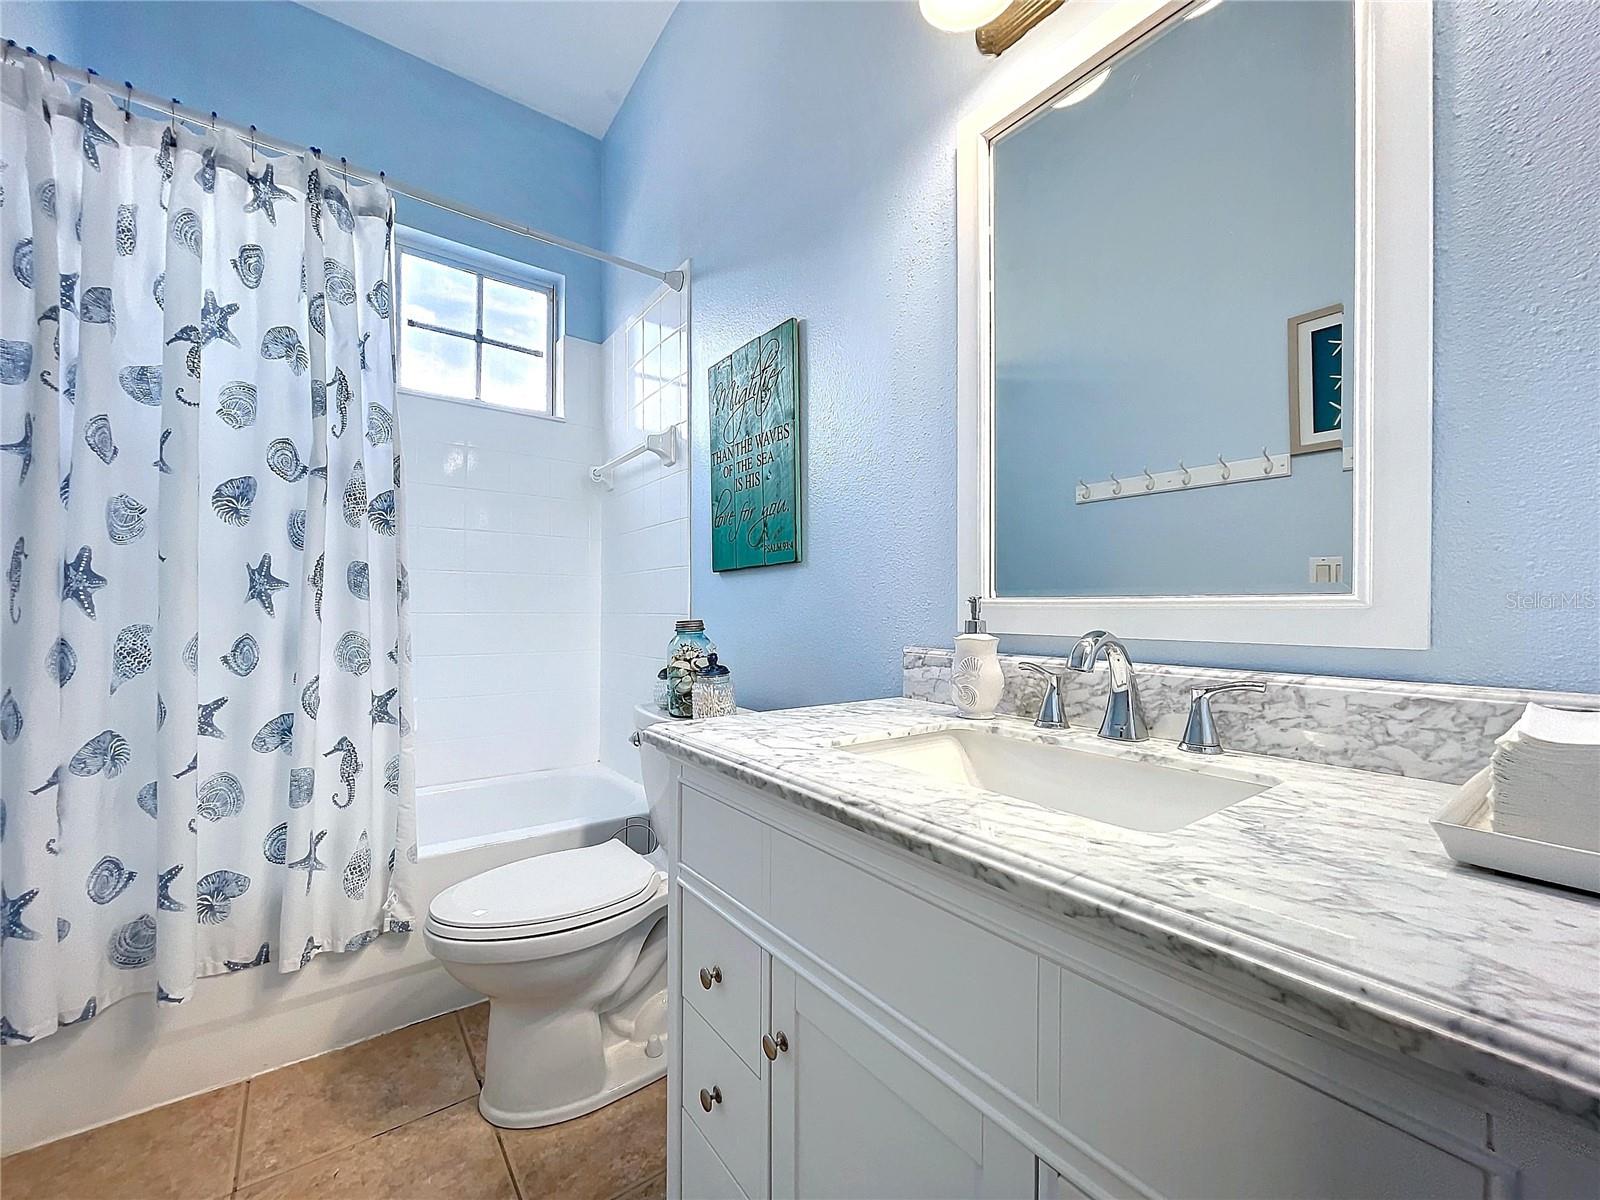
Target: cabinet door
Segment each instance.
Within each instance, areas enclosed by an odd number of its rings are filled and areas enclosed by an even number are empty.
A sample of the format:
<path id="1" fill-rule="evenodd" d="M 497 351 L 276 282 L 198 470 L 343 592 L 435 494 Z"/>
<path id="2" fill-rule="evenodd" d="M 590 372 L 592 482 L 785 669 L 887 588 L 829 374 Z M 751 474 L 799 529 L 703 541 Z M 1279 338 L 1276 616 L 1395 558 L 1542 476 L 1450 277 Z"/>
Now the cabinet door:
<path id="1" fill-rule="evenodd" d="M 772 1034 L 783 1033 L 788 1044 L 771 1065 L 771 1179 L 773 1200 L 973 1200 L 1033 1200 L 1035 1186 L 1033 1153 L 866 1023 L 774 958 L 772 962 Z"/>

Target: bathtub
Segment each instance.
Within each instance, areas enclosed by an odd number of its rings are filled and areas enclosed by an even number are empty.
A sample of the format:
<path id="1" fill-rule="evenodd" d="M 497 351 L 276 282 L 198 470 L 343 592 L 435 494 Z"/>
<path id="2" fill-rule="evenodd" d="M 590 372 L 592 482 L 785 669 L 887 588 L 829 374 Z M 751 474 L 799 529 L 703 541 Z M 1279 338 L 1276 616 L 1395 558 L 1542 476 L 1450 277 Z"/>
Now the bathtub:
<path id="1" fill-rule="evenodd" d="M 417 794 L 418 850 L 417 892 L 414 911 L 421 915 L 440 890 L 483 871 L 533 855 L 597 844 L 615 835 L 628 819 L 646 816 L 645 792 L 638 783 L 602 765 L 590 765 L 421 788 Z"/>

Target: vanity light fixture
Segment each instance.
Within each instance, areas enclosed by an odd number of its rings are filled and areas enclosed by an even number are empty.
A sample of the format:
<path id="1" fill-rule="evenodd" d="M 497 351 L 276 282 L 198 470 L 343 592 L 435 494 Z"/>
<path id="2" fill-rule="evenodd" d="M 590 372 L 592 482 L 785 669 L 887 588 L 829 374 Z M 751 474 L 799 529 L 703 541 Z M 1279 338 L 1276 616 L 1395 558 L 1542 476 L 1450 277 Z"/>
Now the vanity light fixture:
<path id="1" fill-rule="evenodd" d="M 1087 99 L 1101 88 L 1109 77 L 1110 71 L 1109 66 L 1072 88 L 1052 104 L 1053 109 L 1066 109 Z"/>
<path id="2" fill-rule="evenodd" d="M 1001 15 L 1009 5 L 1009 0 L 919 0 L 919 8 L 924 19 L 937 29 L 947 32 L 968 32 L 988 24 Z"/>
<path id="3" fill-rule="evenodd" d="M 975 31 L 976 45 L 981 53 L 988 56 L 998 56 L 1019 40 L 1038 24 L 1061 7 L 1063 0 L 1016 0 Z"/>

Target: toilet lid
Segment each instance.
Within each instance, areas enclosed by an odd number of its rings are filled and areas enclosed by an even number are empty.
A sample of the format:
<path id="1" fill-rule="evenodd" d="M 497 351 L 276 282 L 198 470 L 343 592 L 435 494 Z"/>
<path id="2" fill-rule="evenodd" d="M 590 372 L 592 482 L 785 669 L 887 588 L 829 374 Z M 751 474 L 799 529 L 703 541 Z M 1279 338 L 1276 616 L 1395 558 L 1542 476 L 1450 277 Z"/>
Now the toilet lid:
<path id="1" fill-rule="evenodd" d="M 650 862 L 614 838 L 598 845 L 544 854 L 486 871 L 442 890 L 430 905 L 429 920 L 448 936 L 469 939 L 485 939 L 535 935 L 574 928 L 625 912 L 650 898 L 659 875 Z"/>

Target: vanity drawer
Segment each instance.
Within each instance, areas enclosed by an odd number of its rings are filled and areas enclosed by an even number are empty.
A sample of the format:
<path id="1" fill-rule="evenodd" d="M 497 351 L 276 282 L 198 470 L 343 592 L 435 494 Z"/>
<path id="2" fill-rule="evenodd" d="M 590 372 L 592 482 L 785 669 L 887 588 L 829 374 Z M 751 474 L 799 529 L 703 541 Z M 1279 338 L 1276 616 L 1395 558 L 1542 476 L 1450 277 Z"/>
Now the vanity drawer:
<path id="1" fill-rule="evenodd" d="M 682 943 L 680 988 L 683 996 L 756 1076 L 761 1074 L 762 998 L 762 953 L 760 947 L 687 888 L 681 888 L 680 916 Z"/>
<path id="2" fill-rule="evenodd" d="M 745 1194 L 694 1122 L 692 1114 L 685 1110 L 685 1118 L 681 1124 L 681 1153 L 680 1157 L 681 1195 L 686 1200 L 746 1200 Z M 690 1103 L 698 1106 L 698 1098 L 691 1098 Z"/>
<path id="3" fill-rule="evenodd" d="M 768 1101 L 765 1081 L 752 1074 L 693 1008 L 683 1007 L 683 1066 L 682 1089 L 685 1112 L 746 1196 L 757 1199 L 767 1194 Z M 701 1099 L 702 1090 L 710 1101 L 709 1113 Z"/>
<path id="4" fill-rule="evenodd" d="M 766 906 L 764 838 L 765 826 L 756 819 L 685 784 L 681 789 L 681 861 L 720 889 L 758 914 L 764 914 Z"/>

